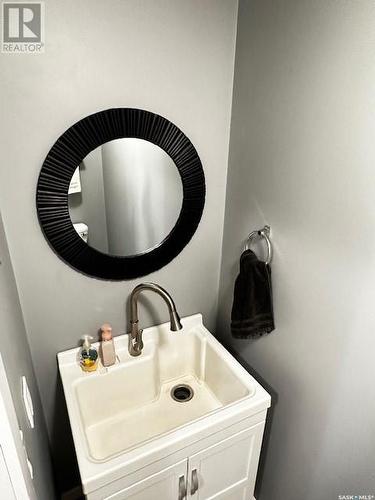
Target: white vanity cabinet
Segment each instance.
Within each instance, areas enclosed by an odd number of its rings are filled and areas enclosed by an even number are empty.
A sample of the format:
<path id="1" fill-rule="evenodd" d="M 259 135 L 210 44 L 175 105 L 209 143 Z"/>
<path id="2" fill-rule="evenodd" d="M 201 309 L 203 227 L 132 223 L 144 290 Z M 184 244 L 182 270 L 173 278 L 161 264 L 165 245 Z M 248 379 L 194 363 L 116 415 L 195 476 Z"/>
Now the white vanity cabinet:
<path id="1" fill-rule="evenodd" d="M 136 480 L 134 473 L 86 496 L 87 500 L 165 500 L 252 500 L 264 427 L 264 421 L 234 433 L 220 440 L 220 432 L 215 437 L 219 441 L 208 446 L 204 440 L 201 444 L 200 451 L 189 455 L 189 447 L 184 450 L 188 455 L 185 459 L 177 461 L 171 465 L 165 467 L 160 460 L 160 470 L 149 471 L 149 466 L 138 471 Z"/>
<path id="2" fill-rule="evenodd" d="M 225 349 L 203 325 L 201 314 L 181 319 L 184 328 L 180 333 L 169 332 L 169 323 L 145 329 L 143 333 L 144 348 L 141 356 L 133 357 L 128 352 L 128 335 L 115 337 L 115 346 L 119 362 L 108 368 L 100 367 L 93 373 L 83 373 L 77 362 L 78 348 L 59 353 L 58 359 L 84 493 L 88 500 L 252 500 L 266 415 L 271 403 L 270 395 Z M 177 393 L 182 387 L 189 398 L 178 398 Z"/>

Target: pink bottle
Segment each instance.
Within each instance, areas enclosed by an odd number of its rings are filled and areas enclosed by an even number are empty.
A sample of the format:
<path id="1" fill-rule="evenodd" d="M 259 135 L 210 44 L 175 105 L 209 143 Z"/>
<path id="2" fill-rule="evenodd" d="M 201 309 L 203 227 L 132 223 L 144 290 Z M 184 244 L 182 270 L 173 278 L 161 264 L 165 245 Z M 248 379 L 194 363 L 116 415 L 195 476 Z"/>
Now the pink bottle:
<path id="1" fill-rule="evenodd" d="M 101 336 L 101 340 L 100 349 L 101 359 L 103 366 L 107 367 L 115 364 L 116 360 L 116 356 L 113 338 L 112 337 L 112 328 L 110 324 L 103 324 L 100 330 Z"/>

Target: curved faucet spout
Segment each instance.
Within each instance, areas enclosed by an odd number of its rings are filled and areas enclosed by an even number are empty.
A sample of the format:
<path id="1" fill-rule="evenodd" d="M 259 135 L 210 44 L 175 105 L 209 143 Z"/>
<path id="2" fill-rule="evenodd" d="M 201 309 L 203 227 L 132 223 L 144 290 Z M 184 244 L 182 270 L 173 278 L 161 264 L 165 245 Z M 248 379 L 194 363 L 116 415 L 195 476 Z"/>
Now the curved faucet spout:
<path id="1" fill-rule="evenodd" d="M 172 298 L 168 292 L 160 286 L 154 283 L 143 283 L 136 286 L 131 293 L 130 298 L 130 317 L 131 331 L 129 337 L 129 353 L 133 356 L 137 356 L 141 354 L 143 348 L 142 331 L 139 327 L 138 310 L 138 297 L 141 292 L 146 290 L 153 291 L 163 298 L 168 308 L 170 319 L 170 331 L 178 331 L 182 329 L 180 318 L 177 312 L 176 307 Z"/>

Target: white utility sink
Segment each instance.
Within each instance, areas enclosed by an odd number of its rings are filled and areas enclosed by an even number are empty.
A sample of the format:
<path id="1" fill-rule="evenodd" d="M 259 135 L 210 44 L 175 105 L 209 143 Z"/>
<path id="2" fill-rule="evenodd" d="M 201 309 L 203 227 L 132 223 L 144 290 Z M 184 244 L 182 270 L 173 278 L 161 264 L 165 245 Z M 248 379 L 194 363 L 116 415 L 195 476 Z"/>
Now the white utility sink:
<path id="1" fill-rule="evenodd" d="M 115 344 L 118 361 L 114 366 L 107 368 L 100 366 L 96 372 L 83 372 L 77 362 L 78 349 L 72 349 L 58 354 L 58 361 L 83 485 L 86 492 L 102 486 L 132 471 L 131 465 L 142 457 L 143 465 L 150 463 L 181 447 L 230 425 L 242 417 L 248 416 L 250 406 L 253 414 L 263 411 L 270 405 L 270 398 L 266 391 L 257 383 L 203 326 L 201 314 L 182 319 L 183 331 L 169 332 L 169 323 L 145 329 L 143 333 L 144 348 L 140 357 L 131 357 L 128 352 L 128 335 L 115 337 Z M 181 402 L 174 399 L 171 391 L 177 385 L 188 385 L 194 395 L 190 400 Z M 181 389 L 182 397 L 187 397 L 189 390 Z"/>

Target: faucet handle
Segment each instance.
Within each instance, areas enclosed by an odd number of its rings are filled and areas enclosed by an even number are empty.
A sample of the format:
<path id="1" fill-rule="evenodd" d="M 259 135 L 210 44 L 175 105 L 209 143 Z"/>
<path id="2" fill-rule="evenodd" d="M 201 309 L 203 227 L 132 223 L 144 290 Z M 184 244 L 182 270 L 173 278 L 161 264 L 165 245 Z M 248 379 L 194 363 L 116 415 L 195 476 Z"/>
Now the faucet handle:
<path id="1" fill-rule="evenodd" d="M 100 329 L 101 338 L 103 341 L 107 341 L 112 340 L 112 328 L 110 324 L 106 323 L 102 325 Z"/>

